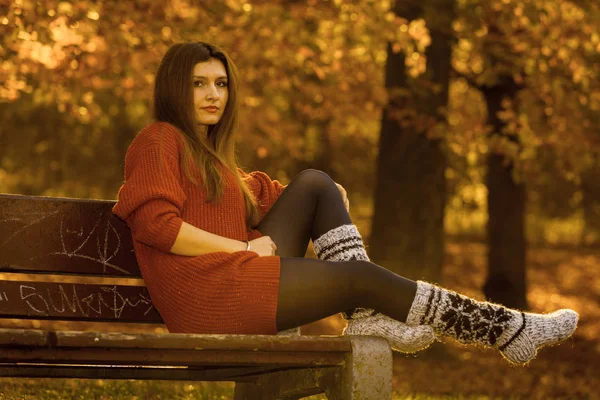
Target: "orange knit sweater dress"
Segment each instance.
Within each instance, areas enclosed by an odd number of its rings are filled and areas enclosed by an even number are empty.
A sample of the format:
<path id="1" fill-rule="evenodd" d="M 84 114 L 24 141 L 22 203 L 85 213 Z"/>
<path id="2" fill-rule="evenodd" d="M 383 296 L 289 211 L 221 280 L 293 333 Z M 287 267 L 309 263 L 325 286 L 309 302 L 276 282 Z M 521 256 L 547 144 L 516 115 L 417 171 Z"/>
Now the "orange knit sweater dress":
<path id="1" fill-rule="evenodd" d="M 190 162 L 191 171 L 200 184 L 196 188 L 180 168 L 180 157 L 182 153 L 183 137 L 173 125 L 163 122 L 154 122 L 140 131 L 128 148 L 125 161 L 125 180 L 118 193 L 118 200 L 112 211 L 130 226 L 136 257 L 144 280 L 153 302 L 170 332 L 177 333 L 263 334 L 276 334 L 276 313 L 281 259 L 277 256 L 261 257 L 253 251 L 218 252 L 192 257 L 170 253 L 183 221 L 208 232 L 236 240 L 252 240 L 262 236 L 257 230 L 251 230 L 246 223 L 246 211 L 243 195 L 236 183 L 234 175 L 220 163 L 225 193 L 221 199 L 213 203 L 206 203 L 206 193 L 199 170 Z M 280 182 L 272 180 L 264 173 L 257 171 L 242 175 L 257 198 L 261 220 L 285 188 Z"/>

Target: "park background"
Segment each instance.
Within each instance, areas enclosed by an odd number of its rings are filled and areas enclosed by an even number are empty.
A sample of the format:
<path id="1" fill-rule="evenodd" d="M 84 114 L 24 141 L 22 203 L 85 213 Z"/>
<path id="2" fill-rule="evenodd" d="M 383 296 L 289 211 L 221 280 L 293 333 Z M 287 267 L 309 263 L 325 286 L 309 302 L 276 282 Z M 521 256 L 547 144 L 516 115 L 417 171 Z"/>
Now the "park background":
<path id="1" fill-rule="evenodd" d="M 537 359 L 523 369 L 511 366 L 494 351 L 464 347 L 448 339 L 415 356 L 395 355 L 394 387 L 399 398 L 600 398 L 598 371 L 600 347 L 600 91 L 600 4 L 594 0 L 350 0 L 94 1 L 14 0 L 0 3 L 0 193 L 114 199 L 123 179 L 124 154 L 137 132 L 151 121 L 153 77 L 165 50 L 175 42 L 199 40 L 218 44 L 231 54 L 241 73 L 242 91 L 239 161 L 246 170 L 259 169 L 286 183 L 304 168 L 322 169 L 348 190 L 352 216 L 362 233 L 373 261 L 411 278 L 426 278 L 480 299 L 486 298 L 541 313 L 568 306 L 582 315 L 576 335 L 560 346 L 542 350 Z M 230 384 L 0 379 L 0 398 L 195 398 L 230 398 Z M 339 334 L 345 323 L 337 316 L 303 327 L 303 334 Z M 77 328 L 112 329 L 104 324 Z M 28 326 L 41 327 L 45 322 L 33 321 Z"/>

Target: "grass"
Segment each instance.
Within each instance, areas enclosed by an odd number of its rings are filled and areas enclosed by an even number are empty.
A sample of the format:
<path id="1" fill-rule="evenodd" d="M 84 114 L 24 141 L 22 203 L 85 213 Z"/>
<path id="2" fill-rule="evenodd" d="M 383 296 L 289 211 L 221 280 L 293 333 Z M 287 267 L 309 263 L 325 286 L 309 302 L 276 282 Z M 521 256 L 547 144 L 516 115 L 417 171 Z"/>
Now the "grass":
<path id="1" fill-rule="evenodd" d="M 58 379 L 1 379 L 0 384 L 0 400 L 53 400 L 66 399 L 97 400 L 119 399 L 146 400 L 177 399 L 184 400 L 222 400 L 231 399 L 233 395 L 233 384 L 225 383 L 201 382 L 136 381 L 128 380 L 113 381 L 101 380 Z"/>
<path id="2" fill-rule="evenodd" d="M 184 400 L 228 400 L 233 398 L 233 384 L 227 383 L 194 382 L 138 381 L 116 381 L 65 379 L 56 380 L 48 379 L 0 379 L 0 400 L 60 400 L 64 399 L 99 400 L 120 399 L 143 400 L 159 400 L 163 399 Z M 392 400 L 490 400 L 496 398 L 485 396 L 441 395 L 434 396 L 423 394 L 401 395 L 395 392 Z M 325 395 L 316 395 L 305 398 L 309 400 L 317 400 L 326 399 Z"/>

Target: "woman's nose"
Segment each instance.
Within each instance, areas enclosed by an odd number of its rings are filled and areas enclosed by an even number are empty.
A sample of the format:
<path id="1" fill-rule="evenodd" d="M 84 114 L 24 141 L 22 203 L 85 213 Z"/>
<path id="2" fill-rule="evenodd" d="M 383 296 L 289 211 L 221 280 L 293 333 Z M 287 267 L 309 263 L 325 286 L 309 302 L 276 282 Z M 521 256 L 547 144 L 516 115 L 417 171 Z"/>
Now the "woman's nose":
<path id="1" fill-rule="evenodd" d="M 217 99 L 219 98 L 219 94 L 216 86 L 210 86 L 210 88 L 208 92 L 207 97 L 213 99 Z"/>

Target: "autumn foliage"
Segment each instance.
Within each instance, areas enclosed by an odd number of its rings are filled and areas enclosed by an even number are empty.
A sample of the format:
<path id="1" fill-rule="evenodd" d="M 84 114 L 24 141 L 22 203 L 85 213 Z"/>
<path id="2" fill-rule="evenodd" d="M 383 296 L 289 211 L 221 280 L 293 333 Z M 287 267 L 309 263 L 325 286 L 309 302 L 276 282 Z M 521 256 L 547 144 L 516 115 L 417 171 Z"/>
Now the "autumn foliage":
<path id="1" fill-rule="evenodd" d="M 112 198 L 121 180 L 122 155 L 135 132 L 148 121 L 153 76 L 162 55 L 173 42 L 196 39 L 218 43 L 230 52 L 242 72 L 244 89 L 240 155 L 245 166 L 262 169 L 285 180 L 307 166 L 324 169 L 350 189 L 356 199 L 369 199 L 373 188 L 373 167 L 382 109 L 390 95 L 382 86 L 388 41 L 396 52 L 405 52 L 407 72 L 416 79 L 425 72 L 425 49 L 431 44 L 426 20 L 408 20 L 391 12 L 392 1 L 254 1 L 192 2 L 177 0 L 163 2 L 141 1 L 129 2 L 47 1 L 18 0 L 2 6 L 0 52 L 2 60 L 0 94 L 2 161 L 0 168 L 2 191 L 22 193 Z M 468 233 L 479 217 L 463 218 L 464 211 L 481 211 L 485 201 L 481 164 L 487 152 L 502 152 L 517 163 L 516 178 L 526 180 L 542 216 L 573 217 L 582 226 L 584 208 L 591 228 L 589 240 L 597 238 L 598 204 L 588 197 L 598 197 L 599 108 L 600 40 L 598 4 L 592 1 L 517 0 L 471 1 L 457 1 L 457 15 L 450 33 L 455 37 L 449 105 L 447 115 L 448 127 L 432 125 L 427 130 L 432 137 L 444 136 L 450 164 L 446 172 L 451 194 L 448 207 L 460 216 L 450 221 L 449 230 Z M 506 135 L 518 137 L 520 147 L 507 137 L 489 140 L 485 106 L 478 88 L 491 85 L 504 76 L 510 76 L 521 86 L 516 101 L 505 101 L 500 117 L 507 123 Z M 545 229 L 537 226 L 536 237 L 548 239 Z M 411 114 L 410 106 L 402 114 Z"/>
<path id="2" fill-rule="evenodd" d="M 427 79 L 427 50 L 432 45 L 430 27 L 436 25 L 435 9 L 424 12 L 429 20 L 394 14 L 392 0 L 233 0 L 196 2 L 189 0 L 88 1 L 14 0 L 0 5 L 0 192 L 61 196 L 114 199 L 123 178 L 123 157 L 132 138 L 150 119 L 152 84 L 158 64 L 168 47 L 176 42 L 199 40 L 216 43 L 230 53 L 241 73 L 243 91 L 239 154 L 243 167 L 262 170 L 285 182 L 306 167 L 323 169 L 348 190 L 353 216 L 366 238 L 370 234 L 376 159 L 383 110 L 390 99 L 409 98 L 441 90 Z M 600 243 L 600 4 L 596 0 L 456 0 L 452 27 L 446 34 L 452 41 L 452 50 L 448 107 L 438 110 L 442 120 L 421 118 L 408 100 L 392 116 L 401 123 L 409 120 L 430 140 L 440 140 L 448 163 L 444 172 L 448 193 L 444 229 L 450 236 L 478 240 L 485 238 L 487 190 L 485 176 L 487 155 L 499 154 L 512 166 L 513 180 L 525 184 L 527 195 L 527 238 L 530 243 L 591 245 Z M 386 90 L 384 82 L 388 42 L 394 53 L 405 54 L 405 71 L 413 82 L 411 88 Z M 514 96 L 503 97 L 497 116 L 502 123 L 502 132 L 495 132 L 489 123 L 485 92 L 507 82 L 514 86 Z M 406 6 L 436 7 L 436 0 L 410 1 Z"/>

